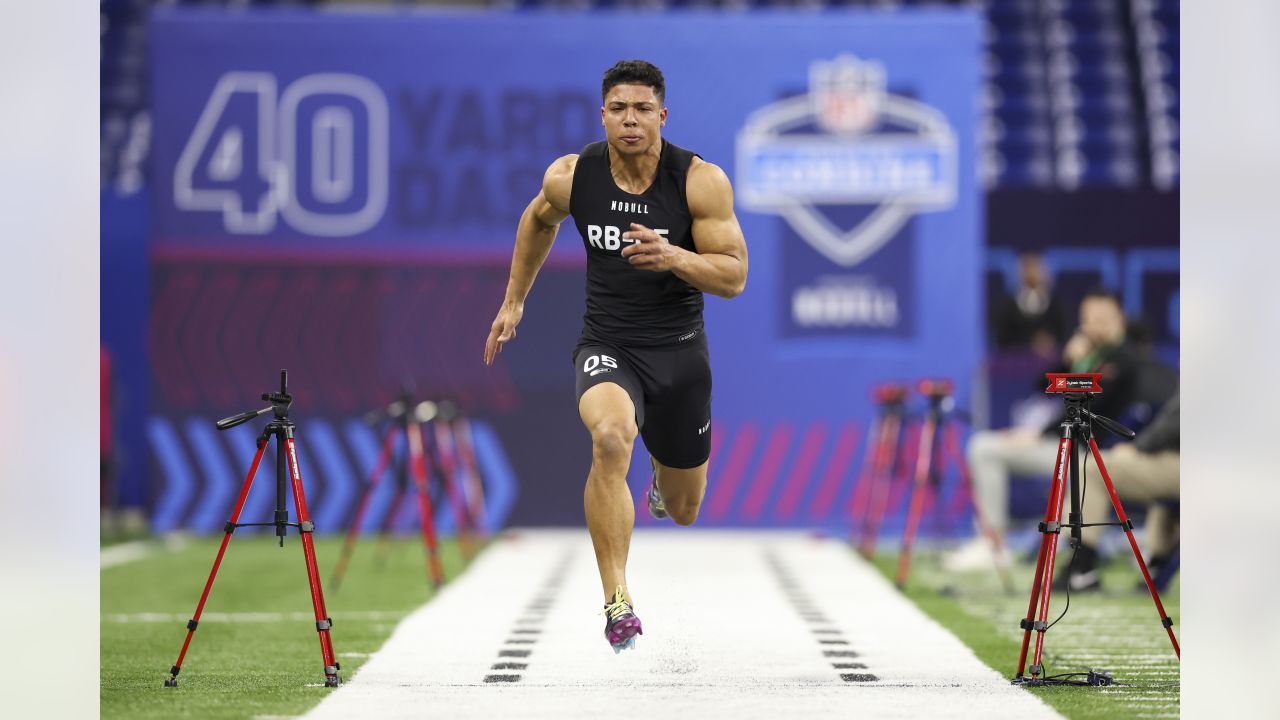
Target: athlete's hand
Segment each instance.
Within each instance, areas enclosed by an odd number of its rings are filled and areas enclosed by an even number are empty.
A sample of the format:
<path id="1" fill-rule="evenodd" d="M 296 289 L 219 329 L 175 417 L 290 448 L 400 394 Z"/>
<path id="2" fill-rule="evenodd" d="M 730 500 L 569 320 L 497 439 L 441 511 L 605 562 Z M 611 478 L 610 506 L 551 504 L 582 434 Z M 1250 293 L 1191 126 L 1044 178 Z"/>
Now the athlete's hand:
<path id="1" fill-rule="evenodd" d="M 635 240 L 636 242 L 622 249 L 621 254 L 633 266 L 640 269 L 658 272 L 674 270 L 681 260 L 681 255 L 685 251 L 678 247 L 671 245 L 668 241 L 653 230 L 637 223 L 632 223 L 628 232 L 623 233 L 621 237 L 626 240 Z"/>
<path id="2" fill-rule="evenodd" d="M 499 311 L 491 327 L 484 350 L 484 361 L 486 365 L 491 365 L 497 354 L 501 352 L 503 345 L 516 336 L 516 327 L 519 323 L 523 314 L 523 305 L 520 303 L 504 302 Z"/>

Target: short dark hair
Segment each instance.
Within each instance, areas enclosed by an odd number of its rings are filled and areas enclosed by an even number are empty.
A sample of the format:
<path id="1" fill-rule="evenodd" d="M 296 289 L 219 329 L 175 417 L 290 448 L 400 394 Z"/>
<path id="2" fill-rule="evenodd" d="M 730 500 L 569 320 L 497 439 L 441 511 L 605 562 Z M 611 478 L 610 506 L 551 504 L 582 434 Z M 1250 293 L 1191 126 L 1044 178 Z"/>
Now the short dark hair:
<path id="1" fill-rule="evenodd" d="M 620 84 L 632 84 L 643 85 L 652 87 L 660 103 L 664 102 L 665 94 L 665 83 L 662 71 L 654 65 L 646 61 L 640 60 L 624 60 L 618 62 L 604 73 L 602 85 L 602 101 L 611 88 Z"/>

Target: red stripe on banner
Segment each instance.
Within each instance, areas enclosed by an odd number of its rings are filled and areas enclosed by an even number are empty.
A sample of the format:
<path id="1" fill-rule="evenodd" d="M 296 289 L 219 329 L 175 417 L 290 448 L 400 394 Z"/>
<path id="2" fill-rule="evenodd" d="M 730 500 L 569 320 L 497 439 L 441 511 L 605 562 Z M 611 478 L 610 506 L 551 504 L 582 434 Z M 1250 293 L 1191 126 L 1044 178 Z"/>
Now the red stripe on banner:
<path id="1" fill-rule="evenodd" d="M 746 470 L 748 462 L 760 435 L 759 426 L 753 422 L 746 422 L 739 429 L 729 451 L 724 473 L 719 476 L 716 488 L 708 508 L 709 519 L 716 520 L 723 518 L 729 509 L 736 494 L 738 486 Z"/>
<path id="2" fill-rule="evenodd" d="M 782 495 L 777 505 L 775 516 L 779 519 L 789 519 L 795 512 L 811 477 L 826 436 L 825 422 L 817 421 L 808 426 L 795 462 L 785 481 Z"/>
<path id="3" fill-rule="evenodd" d="M 794 433 L 793 429 L 789 423 L 784 422 L 774 427 L 759 468 L 751 483 L 741 513 L 741 519 L 745 521 L 755 521 L 760 517 L 765 503 L 777 479 L 781 465 Z"/>
<path id="4" fill-rule="evenodd" d="M 822 519 L 829 513 L 840 488 L 841 482 L 845 477 L 857 448 L 859 439 L 859 430 L 855 421 L 848 421 L 842 427 L 837 438 L 831 459 L 826 468 L 822 482 L 810 506 L 809 515 L 812 519 Z"/>

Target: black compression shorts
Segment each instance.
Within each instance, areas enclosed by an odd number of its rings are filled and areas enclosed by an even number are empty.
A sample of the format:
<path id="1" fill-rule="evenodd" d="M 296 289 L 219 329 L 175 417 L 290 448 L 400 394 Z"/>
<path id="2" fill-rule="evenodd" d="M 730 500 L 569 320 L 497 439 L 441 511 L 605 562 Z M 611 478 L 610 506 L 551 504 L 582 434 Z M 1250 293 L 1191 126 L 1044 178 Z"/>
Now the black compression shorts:
<path id="1" fill-rule="evenodd" d="M 711 375 L 706 338 L 700 331 L 696 336 L 679 345 L 661 348 L 629 348 L 584 338 L 580 340 L 574 352 L 576 391 L 578 401 L 588 389 L 603 382 L 612 382 L 625 389 L 635 406 L 637 427 L 649 452 L 661 465 L 680 469 L 697 467 L 708 461 L 711 444 Z"/>

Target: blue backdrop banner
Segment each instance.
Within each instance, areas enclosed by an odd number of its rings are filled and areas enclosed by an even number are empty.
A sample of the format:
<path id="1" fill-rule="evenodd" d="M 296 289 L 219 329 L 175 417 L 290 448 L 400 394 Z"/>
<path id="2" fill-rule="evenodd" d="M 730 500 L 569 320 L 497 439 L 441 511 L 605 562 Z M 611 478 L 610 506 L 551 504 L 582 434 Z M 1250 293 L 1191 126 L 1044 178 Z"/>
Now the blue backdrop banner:
<path id="1" fill-rule="evenodd" d="M 602 137 L 600 77 L 618 59 L 645 58 L 665 71 L 670 114 L 663 136 L 725 169 L 734 184 L 738 214 L 751 252 L 747 291 L 731 302 L 708 297 L 706 316 L 715 382 L 712 471 L 702 524 L 847 527 L 874 417 L 869 388 L 883 381 L 944 377 L 956 381 L 959 405 L 967 406 L 982 347 L 982 216 L 975 161 L 980 73 L 980 17 L 971 11 L 684 14 L 452 14 L 222 13 L 176 8 L 153 14 L 154 175 L 153 250 L 157 265 L 151 343 L 157 386 L 154 412 L 170 429 L 250 403 L 285 365 L 298 365 L 311 408 L 336 428 L 393 395 L 407 378 L 423 393 L 458 397 L 489 433 L 483 463 L 518 487 L 508 513 L 489 522 L 578 523 L 589 449 L 573 404 L 570 354 L 582 311 L 583 244 L 566 224 L 528 302 L 520 335 L 492 369 L 480 366 L 481 347 L 502 293 L 517 221 L 551 161 Z M 367 471 L 360 454 L 333 432 L 340 449 L 312 470 L 344 497 Z M 190 457 L 197 476 L 210 470 L 184 440 L 165 444 L 166 467 Z M 286 300 L 290 309 L 243 332 L 253 314 Z M 203 335 L 177 330 L 197 322 L 242 329 Z M 195 513 L 192 502 L 165 507 L 170 525 Z M 630 480 L 638 495 L 647 483 L 648 461 L 640 460 Z M 191 492 L 223 481 L 201 477 Z"/>

